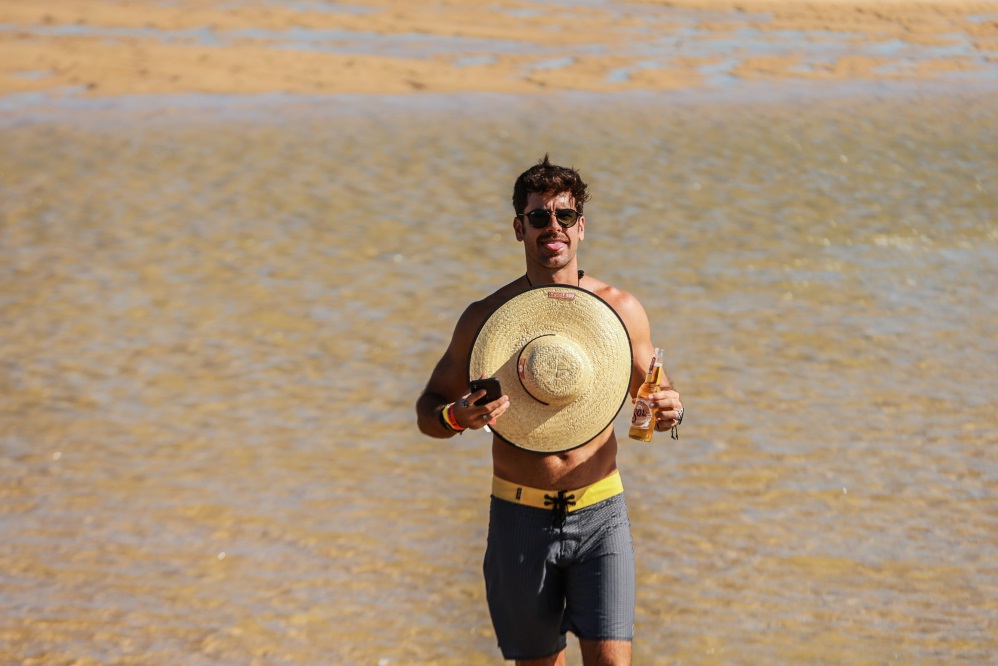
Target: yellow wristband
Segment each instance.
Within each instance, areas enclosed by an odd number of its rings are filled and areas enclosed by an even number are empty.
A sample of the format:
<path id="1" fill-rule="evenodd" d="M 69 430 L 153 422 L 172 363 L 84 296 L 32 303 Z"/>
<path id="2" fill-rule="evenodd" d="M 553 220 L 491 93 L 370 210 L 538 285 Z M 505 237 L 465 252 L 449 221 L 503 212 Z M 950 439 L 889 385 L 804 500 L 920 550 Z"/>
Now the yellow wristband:
<path id="1" fill-rule="evenodd" d="M 454 432 L 461 432 L 466 429 L 458 423 L 453 413 L 455 403 L 448 403 L 441 412 L 441 420 L 448 429 Z"/>

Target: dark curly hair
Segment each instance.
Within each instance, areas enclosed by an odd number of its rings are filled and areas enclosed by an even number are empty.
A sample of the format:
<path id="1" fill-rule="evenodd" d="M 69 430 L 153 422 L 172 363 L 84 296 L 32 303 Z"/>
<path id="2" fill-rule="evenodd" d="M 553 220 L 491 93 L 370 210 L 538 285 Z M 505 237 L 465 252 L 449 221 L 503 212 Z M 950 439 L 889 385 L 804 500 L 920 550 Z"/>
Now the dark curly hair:
<path id="1" fill-rule="evenodd" d="M 554 165 L 550 161 L 547 153 L 544 158 L 519 176 L 514 185 L 512 200 L 515 211 L 518 215 L 524 213 L 528 198 L 531 193 L 546 195 L 567 192 L 571 194 L 575 202 L 576 210 L 582 215 L 585 202 L 590 198 L 587 186 L 576 169 Z"/>

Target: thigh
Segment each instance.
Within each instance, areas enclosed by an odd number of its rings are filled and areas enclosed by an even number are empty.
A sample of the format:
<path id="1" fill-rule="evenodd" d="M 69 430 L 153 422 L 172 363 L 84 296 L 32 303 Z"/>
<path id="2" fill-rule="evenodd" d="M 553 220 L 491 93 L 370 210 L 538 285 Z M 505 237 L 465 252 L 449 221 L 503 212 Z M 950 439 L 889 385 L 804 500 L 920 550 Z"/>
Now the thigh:
<path id="1" fill-rule="evenodd" d="M 598 510 L 591 516 L 586 516 L 585 529 L 589 532 L 577 559 L 565 574 L 567 603 L 565 623 L 579 638 L 594 641 L 610 640 L 629 641 L 633 638 L 635 596 L 635 572 L 633 547 L 625 504 L 622 495 L 595 506 Z"/>
<path id="2" fill-rule="evenodd" d="M 488 540 L 483 568 L 489 609 L 501 651 L 506 659 L 536 659 L 556 654 L 566 647 L 566 638 L 561 629 L 564 607 L 564 583 L 561 572 L 555 565 L 558 543 L 552 530 L 550 512 L 517 505 L 493 498 L 490 513 Z"/>

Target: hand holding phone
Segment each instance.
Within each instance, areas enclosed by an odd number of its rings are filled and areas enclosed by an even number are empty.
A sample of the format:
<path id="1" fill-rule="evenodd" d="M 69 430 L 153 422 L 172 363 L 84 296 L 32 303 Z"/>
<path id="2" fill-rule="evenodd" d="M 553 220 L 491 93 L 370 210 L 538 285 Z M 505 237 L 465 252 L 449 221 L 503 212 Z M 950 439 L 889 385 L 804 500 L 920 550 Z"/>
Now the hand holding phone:
<path id="1" fill-rule="evenodd" d="M 499 399 L 503 395 L 501 385 L 498 378 L 487 378 L 470 380 L 469 387 L 472 394 L 482 389 L 486 390 L 486 394 L 474 403 L 475 406 L 481 406 Z"/>

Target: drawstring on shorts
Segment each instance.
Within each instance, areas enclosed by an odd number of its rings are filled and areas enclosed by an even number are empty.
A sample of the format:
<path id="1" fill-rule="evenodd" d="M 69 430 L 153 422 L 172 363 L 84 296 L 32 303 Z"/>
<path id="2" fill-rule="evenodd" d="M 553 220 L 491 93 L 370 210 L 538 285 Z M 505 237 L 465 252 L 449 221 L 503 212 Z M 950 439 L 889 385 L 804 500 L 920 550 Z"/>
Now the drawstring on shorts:
<path id="1" fill-rule="evenodd" d="M 544 502 L 545 506 L 552 506 L 552 524 L 556 527 L 561 527 L 564 525 L 567 513 L 571 507 L 576 506 L 575 494 L 565 494 L 569 491 L 563 490 L 559 490 L 556 496 L 544 494 L 545 501 Z"/>

